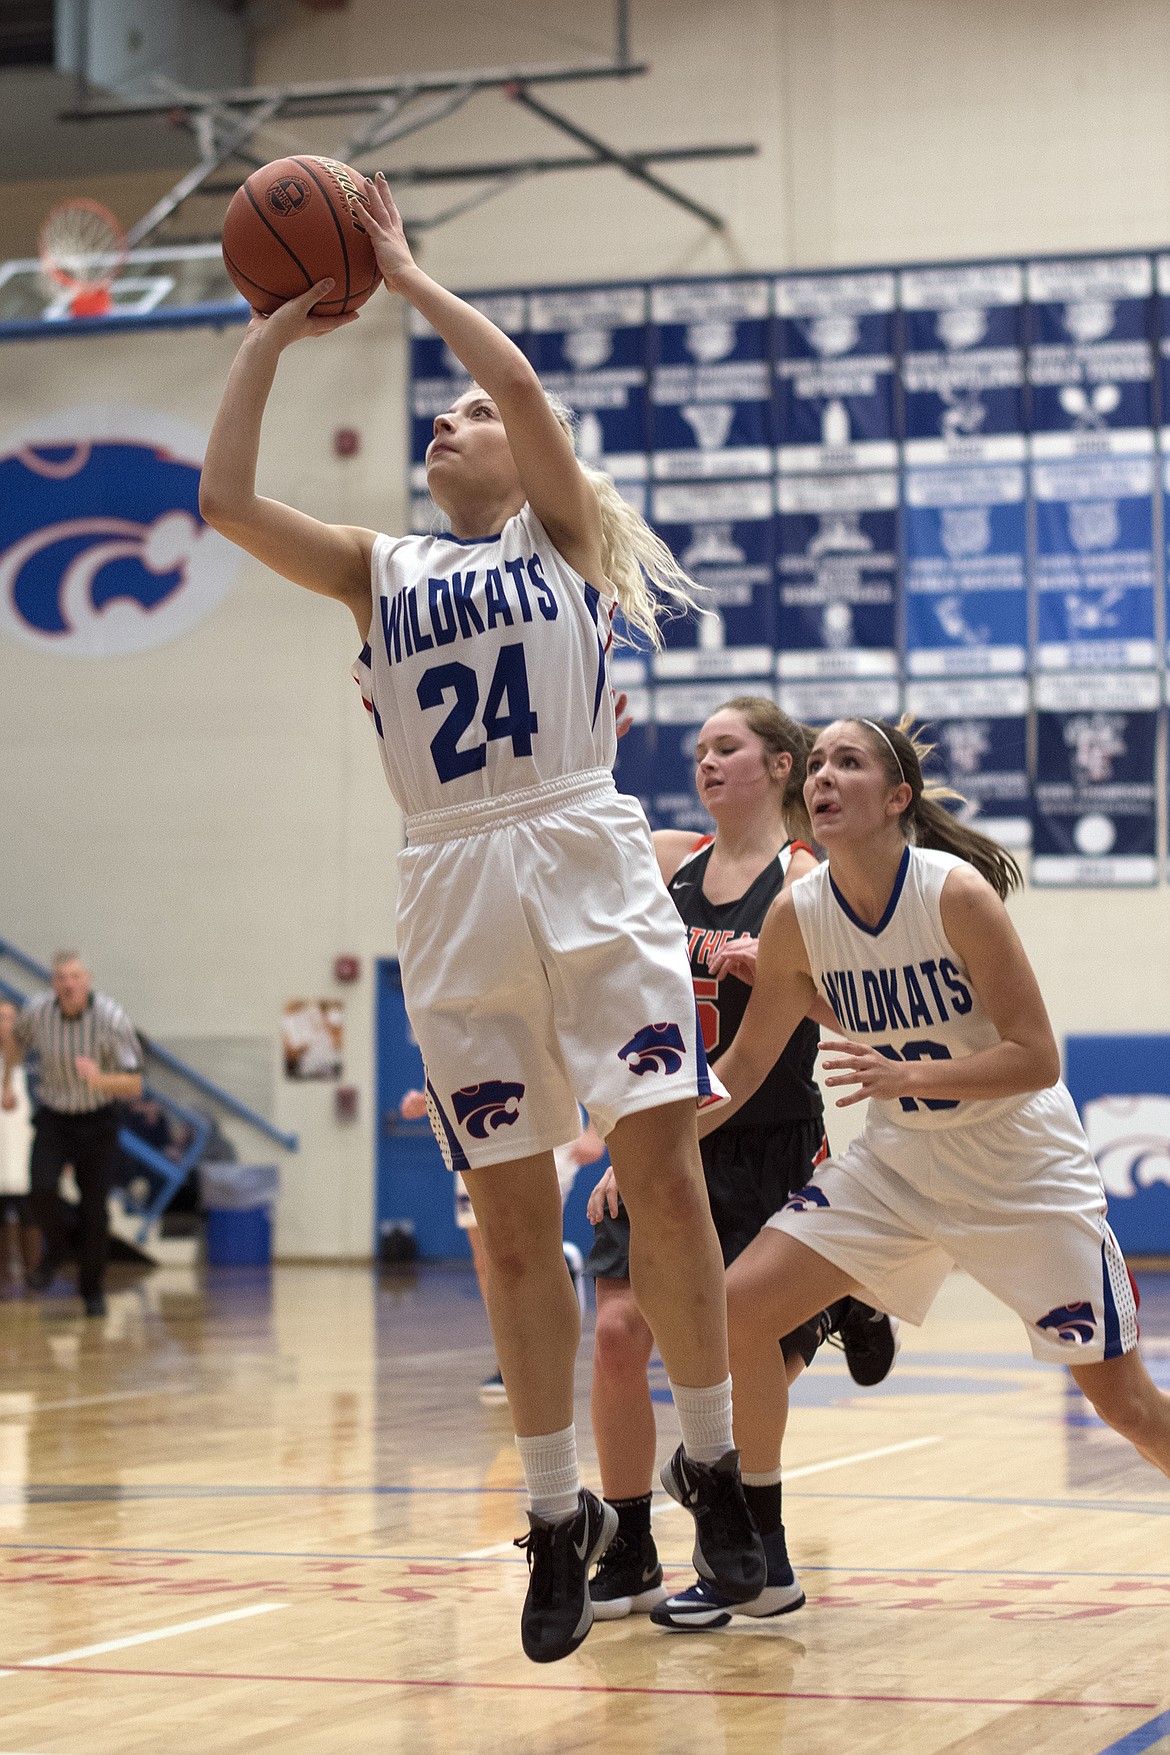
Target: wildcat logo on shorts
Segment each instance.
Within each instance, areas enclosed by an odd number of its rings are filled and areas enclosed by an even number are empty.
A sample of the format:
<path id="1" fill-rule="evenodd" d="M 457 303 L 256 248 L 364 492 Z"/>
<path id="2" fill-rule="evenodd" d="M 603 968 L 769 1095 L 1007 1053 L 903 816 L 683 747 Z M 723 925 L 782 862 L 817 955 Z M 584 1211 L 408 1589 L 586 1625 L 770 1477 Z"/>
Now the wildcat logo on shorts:
<path id="1" fill-rule="evenodd" d="M 1091 1345 L 1095 1337 L 1097 1322 L 1091 1302 L 1082 1301 L 1073 1304 L 1057 1307 L 1040 1319 L 1035 1325 L 1038 1329 L 1055 1331 L 1055 1336 L 1058 1340 L 1074 1345 Z"/>
<path id="2" fill-rule="evenodd" d="M 629 1070 L 638 1077 L 650 1072 L 661 1072 L 668 1076 L 680 1071 L 687 1051 L 680 1028 L 674 1023 L 658 1023 L 642 1027 L 618 1052 L 618 1057 L 627 1063 Z"/>
<path id="3" fill-rule="evenodd" d="M 512 1126 L 518 1118 L 519 1106 L 526 1089 L 525 1084 L 498 1080 L 488 1080 L 475 1085 L 464 1087 L 452 1093 L 452 1103 L 457 1121 L 475 1138 L 486 1139 L 502 1126 Z"/>
<path id="4" fill-rule="evenodd" d="M 828 1208 L 830 1204 L 828 1197 L 815 1184 L 808 1184 L 786 1202 L 783 1211 L 804 1211 L 813 1208 Z"/>
<path id="5" fill-rule="evenodd" d="M 98 406 L 61 409 L 28 424 L 0 444 L 0 631 L 51 655 L 94 657 L 129 654 L 157 646 L 191 629 L 211 611 L 232 585 L 244 556 L 199 517 L 197 492 L 206 436 L 187 423 L 155 410 Z"/>

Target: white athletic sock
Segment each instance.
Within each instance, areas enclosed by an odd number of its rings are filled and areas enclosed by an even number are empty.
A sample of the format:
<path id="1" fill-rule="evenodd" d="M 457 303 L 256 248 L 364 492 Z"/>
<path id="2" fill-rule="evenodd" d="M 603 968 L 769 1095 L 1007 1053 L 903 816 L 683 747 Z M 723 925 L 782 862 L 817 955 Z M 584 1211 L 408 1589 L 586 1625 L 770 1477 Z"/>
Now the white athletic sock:
<path id="1" fill-rule="evenodd" d="M 761 1487 L 761 1488 L 780 1484 L 783 1476 L 782 1466 L 777 1466 L 774 1470 L 763 1473 L 750 1473 L 746 1471 L 741 1471 L 741 1479 L 744 1486 Z"/>
<path id="2" fill-rule="evenodd" d="M 729 1375 L 722 1383 L 700 1388 L 681 1386 L 670 1380 L 670 1387 L 682 1430 L 683 1445 L 687 1456 L 699 1464 L 713 1464 L 733 1448 L 732 1424 L 731 1379 Z"/>
<path id="3" fill-rule="evenodd" d="M 568 1521 L 577 1511 L 580 1486 L 576 1444 L 575 1425 L 550 1434 L 516 1438 L 532 1512 L 548 1523 Z"/>

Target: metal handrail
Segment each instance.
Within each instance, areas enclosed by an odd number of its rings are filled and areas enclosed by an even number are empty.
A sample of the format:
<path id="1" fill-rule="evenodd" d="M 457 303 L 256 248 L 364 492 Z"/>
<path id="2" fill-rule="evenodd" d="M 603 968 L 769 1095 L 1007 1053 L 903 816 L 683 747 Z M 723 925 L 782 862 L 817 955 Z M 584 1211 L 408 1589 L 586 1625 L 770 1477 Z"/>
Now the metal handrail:
<path id="1" fill-rule="evenodd" d="M 298 1135 L 282 1130 L 140 1031 L 138 1035 L 145 1052 L 220 1105 L 224 1109 L 285 1149 L 295 1152 L 299 1147 Z M 51 980 L 51 971 L 7 940 L 0 938 L 0 958 L 6 957 L 47 985 Z M 204 1120 L 194 1111 L 186 1110 L 172 1099 L 155 1092 L 149 1093 L 177 1112 L 191 1126 Z M 23 1003 L 27 996 L 0 977 L 0 994 L 18 1004 Z"/>

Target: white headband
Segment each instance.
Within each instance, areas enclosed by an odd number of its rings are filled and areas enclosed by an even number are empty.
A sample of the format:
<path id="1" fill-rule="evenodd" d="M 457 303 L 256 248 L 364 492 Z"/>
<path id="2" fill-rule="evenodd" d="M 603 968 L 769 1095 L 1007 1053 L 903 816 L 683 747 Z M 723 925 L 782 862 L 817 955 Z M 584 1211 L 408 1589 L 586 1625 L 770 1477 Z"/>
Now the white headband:
<path id="1" fill-rule="evenodd" d="M 885 742 L 894 756 L 897 764 L 902 782 L 909 784 L 900 758 L 896 749 L 887 733 L 878 723 L 866 718 L 861 718 L 858 722 L 865 724 L 875 731 Z"/>

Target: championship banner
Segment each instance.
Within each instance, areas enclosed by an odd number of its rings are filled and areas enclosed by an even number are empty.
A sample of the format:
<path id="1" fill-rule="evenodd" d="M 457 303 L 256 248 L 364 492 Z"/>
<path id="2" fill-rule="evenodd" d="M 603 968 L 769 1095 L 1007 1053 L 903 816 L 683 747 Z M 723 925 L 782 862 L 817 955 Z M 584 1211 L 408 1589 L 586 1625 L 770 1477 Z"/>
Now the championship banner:
<path id="1" fill-rule="evenodd" d="M 560 396 L 577 415 L 576 446 L 580 459 L 621 479 L 636 479 L 646 476 L 648 447 L 647 290 L 642 285 L 534 292 L 529 300 L 530 353 L 546 389 Z"/>
<path id="2" fill-rule="evenodd" d="M 903 483 L 903 537 L 907 676 L 1023 674 L 1027 666 L 1028 630 L 1026 485 L 1024 466 L 1018 463 L 907 471 Z"/>
<path id="3" fill-rule="evenodd" d="M 1022 677 L 1005 679 L 908 682 L 904 703 L 934 748 L 924 768 L 925 775 L 956 790 L 966 802 L 958 811 L 959 817 L 1006 846 L 1018 850 L 1031 845 L 1032 808 L 1027 756 L 1028 684 Z"/>
<path id="4" fill-rule="evenodd" d="M 901 688 L 893 678 L 877 680 L 798 682 L 780 681 L 777 691 L 779 706 L 793 718 L 807 725 L 821 727 L 839 719 L 864 717 L 896 724 L 901 713 Z"/>
<path id="5" fill-rule="evenodd" d="M 1037 665 L 1040 670 L 1145 668 L 1156 664 L 1153 530 L 1155 465 L 1153 456 L 1105 456 L 1033 463 L 1032 484 L 1036 524 Z"/>
<path id="6" fill-rule="evenodd" d="M 653 690 L 652 711 L 656 737 L 654 767 L 647 811 L 653 828 L 686 829 L 700 834 L 713 832 L 712 820 L 697 798 L 695 788 L 695 745 L 700 728 L 715 710 L 737 695 L 754 694 L 773 700 L 773 684 L 767 680 L 748 682 L 739 681 L 734 685 L 672 683 L 659 685 Z"/>
<path id="7" fill-rule="evenodd" d="M 902 271 L 900 282 L 905 461 L 912 466 L 964 461 L 1021 462 L 1025 455 L 1023 320 L 1023 269 L 1018 263 L 1002 263 Z"/>
<path id="8" fill-rule="evenodd" d="M 767 676 L 772 670 L 775 633 L 775 590 L 773 582 L 773 498 L 771 482 L 763 478 L 731 482 L 656 485 L 651 494 L 652 523 L 690 577 L 705 589 L 700 617 L 673 617 L 662 624 L 667 648 L 654 656 L 653 671 L 658 678 Z"/>
<path id="9" fill-rule="evenodd" d="M 895 676 L 897 671 L 895 608 L 898 560 L 898 477 L 890 471 L 854 475 L 781 477 L 777 485 L 778 675 L 784 679 Z"/>
<path id="10" fill-rule="evenodd" d="M 1144 256 L 1031 263 L 1027 268 L 1030 338 L 1028 373 L 1031 389 L 1032 456 L 1044 458 L 1086 453 L 1149 451 L 1153 446 L 1152 260 Z"/>
<path id="11" fill-rule="evenodd" d="M 1037 752 L 1032 878 L 1037 885 L 1073 887 L 1118 887 L 1156 884 L 1158 878 L 1155 767 L 1160 682 L 1156 673 L 1042 676 L 1036 680 Z"/>
<path id="12" fill-rule="evenodd" d="M 426 494 L 425 453 L 433 435 L 433 422 L 470 383 L 470 378 L 457 358 L 426 321 L 412 308 L 409 313 L 411 389 L 411 428 L 410 487 L 413 494 Z M 522 347 L 527 316 L 527 295 L 520 293 L 470 295 L 467 301 L 491 319 Z"/>
<path id="13" fill-rule="evenodd" d="M 1159 340 L 1158 345 L 1159 362 L 1161 426 L 1161 450 L 1170 455 L 1170 254 L 1161 254 L 1156 260 L 1157 311 Z"/>
<path id="14" fill-rule="evenodd" d="M 769 283 L 763 279 L 663 283 L 651 287 L 651 442 L 653 475 L 664 480 L 771 475 L 773 467 L 769 349 Z"/>
<path id="15" fill-rule="evenodd" d="M 775 359 L 775 412 L 780 470 L 787 473 L 894 468 L 898 462 L 894 405 L 894 274 L 876 273 L 787 277 L 775 281 L 776 314 L 773 344 Z"/>
<path id="16" fill-rule="evenodd" d="M 656 770 L 656 738 L 649 688 L 632 687 L 626 690 L 626 714 L 632 721 L 630 728 L 618 740 L 614 777 L 618 791 L 638 798 L 649 817 Z M 651 827 L 662 826 L 651 821 Z"/>

